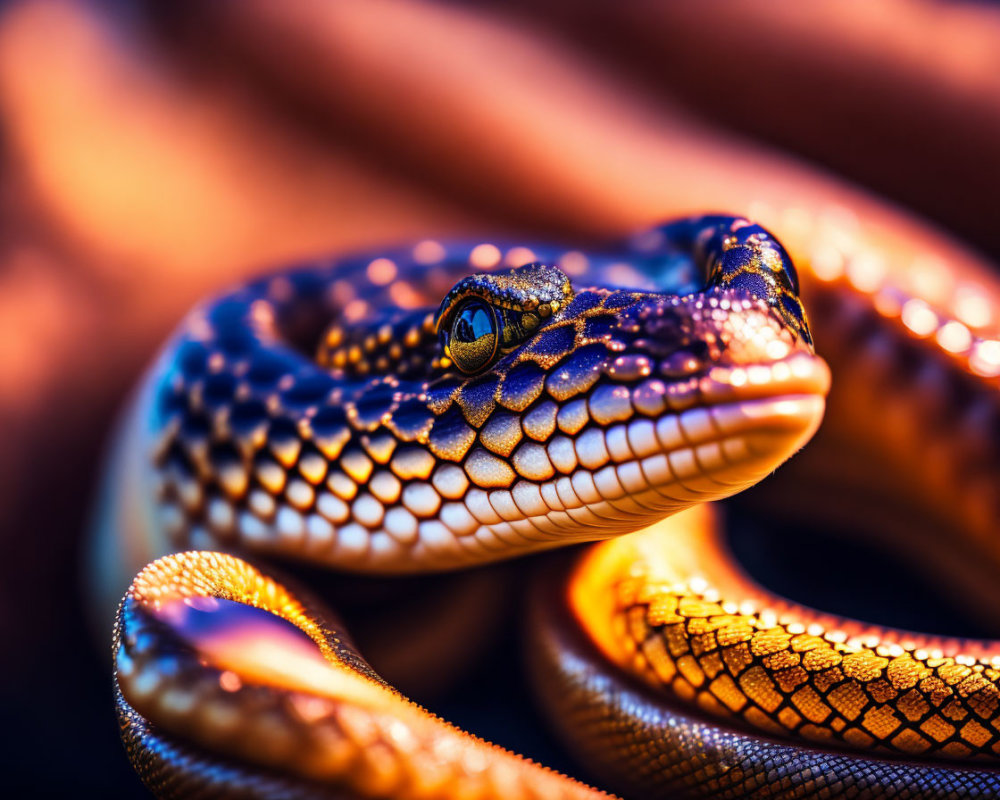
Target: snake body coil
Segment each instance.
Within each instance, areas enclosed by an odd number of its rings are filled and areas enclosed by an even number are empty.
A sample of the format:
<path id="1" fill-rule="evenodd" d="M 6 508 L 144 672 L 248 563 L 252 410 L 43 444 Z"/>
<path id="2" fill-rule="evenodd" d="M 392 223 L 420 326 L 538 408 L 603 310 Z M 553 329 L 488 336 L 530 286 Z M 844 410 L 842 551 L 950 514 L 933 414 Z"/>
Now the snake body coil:
<path id="1" fill-rule="evenodd" d="M 767 231 L 742 219 L 718 216 L 682 220 L 646 232 L 601 255 L 543 247 L 419 244 L 409 250 L 297 269 L 244 287 L 191 315 L 142 388 L 109 475 L 99 555 L 111 584 L 123 584 L 148 560 L 120 606 L 115 636 L 117 709 L 130 758 L 148 785 L 161 796 L 334 797 L 591 797 L 600 793 L 468 736 L 403 698 L 371 670 L 322 605 L 256 563 L 267 555 L 378 574 L 447 570 L 581 541 L 615 538 L 592 549 L 563 577 L 535 590 L 531 654 L 543 702 L 564 737 L 612 787 L 646 796 L 875 797 L 963 797 L 1000 791 L 997 772 L 952 761 L 918 767 L 897 758 L 994 759 L 1000 750 L 1000 659 L 996 648 L 878 629 L 810 611 L 768 594 L 733 566 L 705 503 L 753 486 L 802 446 L 819 426 L 829 382 L 828 366 L 815 353 L 791 259 Z M 917 312 L 931 313 L 939 347 L 932 355 L 964 397 L 984 395 L 982 353 L 968 326 L 893 287 L 848 285 L 842 271 L 813 270 L 805 276 L 822 323 L 853 330 L 855 349 L 876 335 L 891 347 L 913 348 Z M 911 479 L 934 511 L 946 508 L 953 475 L 919 474 Z M 847 413 L 828 438 L 864 438 L 867 423 Z M 975 540 L 989 523 L 972 508 L 957 525 Z M 962 362 L 949 347 L 957 326 L 969 337 Z M 908 458 L 904 424 L 895 457 Z M 837 472 L 835 458 L 805 465 Z"/>

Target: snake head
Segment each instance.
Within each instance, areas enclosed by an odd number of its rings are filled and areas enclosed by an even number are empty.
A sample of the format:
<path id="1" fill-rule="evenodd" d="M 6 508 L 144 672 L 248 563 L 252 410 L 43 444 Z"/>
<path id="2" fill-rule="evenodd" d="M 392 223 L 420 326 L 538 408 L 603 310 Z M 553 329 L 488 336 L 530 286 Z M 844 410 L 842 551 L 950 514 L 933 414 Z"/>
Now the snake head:
<path id="1" fill-rule="evenodd" d="M 596 539 L 636 530 L 696 503 L 728 496 L 766 476 L 804 443 L 820 423 L 830 375 L 815 353 L 788 254 L 764 230 L 737 218 L 707 217 L 659 227 L 602 256 L 542 249 L 525 256 L 523 266 L 479 273 L 466 246 L 397 269 L 406 256 L 311 267 L 250 285 L 192 315 L 163 368 L 153 422 L 164 524 L 175 546 L 216 541 L 360 569 L 401 571 L 463 566 L 565 541 Z M 384 281 L 364 282 L 366 271 Z"/>
<path id="2" fill-rule="evenodd" d="M 450 516 L 488 541 L 490 536 L 594 538 L 633 530 L 697 502 L 727 496 L 763 478 L 803 444 L 820 423 L 829 377 L 825 364 L 815 354 L 794 268 L 782 247 L 761 227 L 727 217 L 708 217 L 650 231 L 627 257 L 594 258 L 573 282 L 555 263 L 534 263 L 512 270 L 463 278 L 445 296 L 434 322 L 439 348 L 434 374 L 420 395 L 404 405 L 403 420 L 420 408 L 431 412 L 420 439 L 440 465 L 437 490 L 457 501 Z M 665 292 L 655 288 L 666 283 L 686 290 Z"/>

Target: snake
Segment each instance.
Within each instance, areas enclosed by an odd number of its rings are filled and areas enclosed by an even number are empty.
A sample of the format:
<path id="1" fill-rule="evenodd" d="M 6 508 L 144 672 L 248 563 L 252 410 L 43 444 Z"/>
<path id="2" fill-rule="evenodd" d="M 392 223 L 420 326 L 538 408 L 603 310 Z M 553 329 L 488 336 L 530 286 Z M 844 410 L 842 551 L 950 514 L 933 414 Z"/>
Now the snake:
<path id="1" fill-rule="evenodd" d="M 507 798 L 633 797 L 960 798 L 1000 796 L 1000 644 L 903 631 L 811 609 L 768 590 L 742 569 L 729 548 L 716 502 L 761 483 L 768 515 L 826 505 L 851 520 L 853 484 L 863 484 L 873 528 L 901 526 L 909 549 L 929 551 L 942 571 L 957 550 L 977 548 L 988 594 L 996 450 L 988 434 L 963 449 L 940 447 L 992 422 L 1000 342 L 990 337 L 988 295 L 940 263 L 933 266 L 949 280 L 949 302 L 858 252 L 834 230 L 794 260 L 769 231 L 743 217 L 718 214 L 677 219 L 598 248 L 425 240 L 412 246 L 300 265 L 246 284 L 191 311 L 143 380 L 122 423 L 103 485 L 94 557 L 106 608 L 118 603 L 113 641 L 115 709 L 128 758 L 158 797 Z M 602 788 L 582 783 L 464 732 L 410 700 L 372 669 L 333 610 L 294 573 L 298 563 L 389 578 L 445 573 L 588 541 L 547 562 L 529 586 L 525 649 L 539 703 L 556 733 Z M 781 483 L 798 464 L 809 480 Z M 856 476 L 843 453 L 864 454 Z M 892 496 L 919 510 L 908 517 Z"/>

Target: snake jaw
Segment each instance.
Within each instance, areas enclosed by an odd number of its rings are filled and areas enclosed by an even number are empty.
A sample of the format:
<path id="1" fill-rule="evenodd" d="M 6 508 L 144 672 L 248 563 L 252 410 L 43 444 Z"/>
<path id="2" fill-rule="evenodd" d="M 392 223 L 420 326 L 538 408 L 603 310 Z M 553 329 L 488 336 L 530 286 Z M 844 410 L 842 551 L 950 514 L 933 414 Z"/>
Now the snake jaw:
<path id="1" fill-rule="evenodd" d="M 467 556 L 463 550 L 449 554 L 450 542 L 502 546 L 509 555 L 566 539 L 595 539 L 632 531 L 695 503 L 725 497 L 760 480 L 801 447 L 819 426 L 829 383 L 828 369 L 806 340 L 790 329 L 770 305 L 738 289 L 714 288 L 686 297 L 641 292 L 581 289 L 557 318 L 483 375 L 469 378 L 444 377 L 423 395 L 434 416 L 427 435 L 428 448 L 443 464 L 431 477 L 426 509 L 441 507 L 440 518 L 427 528 L 436 534 L 436 563 L 442 567 Z"/>

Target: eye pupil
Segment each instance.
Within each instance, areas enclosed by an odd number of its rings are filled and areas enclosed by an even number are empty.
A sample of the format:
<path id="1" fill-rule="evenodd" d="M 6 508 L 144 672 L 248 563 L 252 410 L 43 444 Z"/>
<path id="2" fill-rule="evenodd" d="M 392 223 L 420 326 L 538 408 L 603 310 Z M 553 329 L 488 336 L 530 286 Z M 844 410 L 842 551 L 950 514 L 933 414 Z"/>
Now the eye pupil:
<path id="1" fill-rule="evenodd" d="M 494 335 L 492 315 L 483 303 L 470 303 L 460 311 L 457 317 L 455 328 L 455 336 L 465 343 L 474 343 L 482 337 Z"/>
<path id="2" fill-rule="evenodd" d="M 452 325 L 450 342 L 449 346 L 452 358 L 458 368 L 467 373 L 476 371 L 488 364 L 496 353 L 498 340 L 496 318 L 491 306 L 480 300 L 474 299 L 468 301 L 456 311 Z"/>

